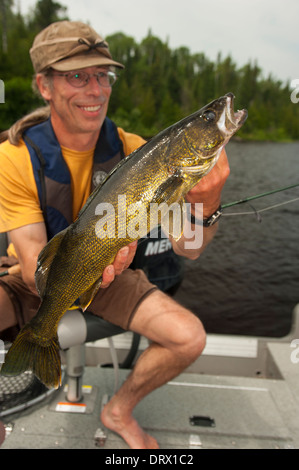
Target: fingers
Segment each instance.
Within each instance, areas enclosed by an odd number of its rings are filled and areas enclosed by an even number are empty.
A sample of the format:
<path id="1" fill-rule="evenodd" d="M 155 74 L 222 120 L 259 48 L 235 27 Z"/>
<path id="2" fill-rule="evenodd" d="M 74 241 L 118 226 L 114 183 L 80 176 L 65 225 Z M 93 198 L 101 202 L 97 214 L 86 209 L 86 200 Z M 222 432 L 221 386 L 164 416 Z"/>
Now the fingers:
<path id="1" fill-rule="evenodd" d="M 110 284 L 114 280 L 115 276 L 121 274 L 123 270 L 127 269 L 133 260 L 136 252 L 137 246 L 137 241 L 136 241 L 124 247 L 119 250 L 112 265 L 106 267 L 103 272 L 101 288 L 107 288 Z"/>
<path id="2" fill-rule="evenodd" d="M 138 244 L 137 240 L 128 245 L 129 249 L 129 253 L 128 255 L 126 269 L 131 264 L 135 256 Z"/>
<path id="3" fill-rule="evenodd" d="M 186 197 L 186 201 L 193 203 L 203 203 L 203 209 L 204 217 L 207 217 L 217 210 L 220 204 L 221 198 L 221 192 L 230 172 L 227 156 L 225 150 L 223 150 L 217 162 L 214 167 L 206 176 L 202 178 L 196 186 L 189 191 Z"/>
<path id="4" fill-rule="evenodd" d="M 135 241 L 130 244 L 120 249 L 116 256 L 115 261 L 114 259 L 113 265 L 115 270 L 115 274 L 117 275 L 121 274 L 123 270 L 129 267 L 132 262 L 136 252 L 137 246 L 137 241 Z"/>
<path id="5" fill-rule="evenodd" d="M 11 266 L 13 267 L 8 268 L 8 273 L 11 274 L 16 274 L 21 273 L 21 268 L 20 264 L 16 264 L 16 265 Z"/>
<path id="6" fill-rule="evenodd" d="M 103 288 L 107 288 L 114 279 L 115 277 L 115 273 L 114 266 L 112 265 L 108 265 L 104 270 L 102 276 L 102 282 L 100 287 Z"/>

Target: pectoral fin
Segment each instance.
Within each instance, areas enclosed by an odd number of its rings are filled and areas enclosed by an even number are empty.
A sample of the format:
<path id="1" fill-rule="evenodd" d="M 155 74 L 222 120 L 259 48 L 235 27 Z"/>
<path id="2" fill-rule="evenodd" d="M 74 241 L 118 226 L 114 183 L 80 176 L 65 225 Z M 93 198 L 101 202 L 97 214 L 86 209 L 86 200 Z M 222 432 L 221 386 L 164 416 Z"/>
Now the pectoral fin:
<path id="1" fill-rule="evenodd" d="M 172 201 L 180 199 L 181 191 L 184 182 L 183 178 L 179 175 L 175 173 L 167 178 L 156 190 L 151 203 L 160 203 L 164 202 L 167 204 L 171 203 Z"/>

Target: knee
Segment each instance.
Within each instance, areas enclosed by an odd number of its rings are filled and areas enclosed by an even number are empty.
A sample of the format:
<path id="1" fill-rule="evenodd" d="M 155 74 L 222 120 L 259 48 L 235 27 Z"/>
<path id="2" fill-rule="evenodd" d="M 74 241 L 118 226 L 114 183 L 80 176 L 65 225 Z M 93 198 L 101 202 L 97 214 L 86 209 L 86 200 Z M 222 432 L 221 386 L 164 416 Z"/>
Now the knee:
<path id="1" fill-rule="evenodd" d="M 206 333 L 202 323 L 196 316 L 192 329 L 187 331 L 186 334 L 184 347 L 191 361 L 196 360 L 202 353 L 205 347 L 206 343 Z"/>
<path id="2" fill-rule="evenodd" d="M 177 351 L 180 355 L 185 357 L 190 363 L 196 360 L 200 356 L 204 349 L 206 344 L 206 333 L 203 325 L 201 321 L 194 315 L 191 312 L 188 321 L 185 321 L 178 333 Z"/>

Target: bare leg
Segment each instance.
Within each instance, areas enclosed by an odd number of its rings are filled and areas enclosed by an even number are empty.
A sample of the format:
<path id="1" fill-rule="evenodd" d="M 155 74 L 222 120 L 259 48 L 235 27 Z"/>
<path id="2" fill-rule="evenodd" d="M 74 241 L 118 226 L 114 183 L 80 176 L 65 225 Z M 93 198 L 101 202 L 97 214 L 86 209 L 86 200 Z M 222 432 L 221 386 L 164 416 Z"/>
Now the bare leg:
<path id="1" fill-rule="evenodd" d="M 144 335 L 154 342 L 149 347 L 139 358 L 132 372 L 119 390 L 105 407 L 102 412 L 101 419 L 105 426 L 122 436 L 129 446 L 134 449 L 151 449 L 158 448 L 157 441 L 142 430 L 132 415 L 133 409 L 146 395 L 178 375 L 199 356 L 205 346 L 205 333 L 202 325 L 197 317 L 160 292 L 155 292 L 143 301 L 135 315 L 131 325 L 132 330 Z"/>

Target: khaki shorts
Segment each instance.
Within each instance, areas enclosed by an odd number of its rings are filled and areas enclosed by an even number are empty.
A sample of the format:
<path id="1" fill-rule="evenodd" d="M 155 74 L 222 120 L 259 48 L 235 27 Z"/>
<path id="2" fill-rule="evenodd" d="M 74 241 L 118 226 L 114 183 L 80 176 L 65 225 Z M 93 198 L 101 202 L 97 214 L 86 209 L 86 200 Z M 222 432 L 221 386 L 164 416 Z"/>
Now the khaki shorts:
<path id="1" fill-rule="evenodd" d="M 95 298 L 88 308 L 88 311 L 124 329 L 129 329 L 133 317 L 139 305 L 146 296 L 158 288 L 150 283 L 142 270 L 133 270 L 127 269 L 121 275 L 117 276 L 114 281 L 108 288 L 99 290 Z M 23 327 L 36 313 L 40 302 L 40 298 L 32 293 L 22 279 L 21 275 L 8 275 L 0 278 L 0 285 L 8 294 L 14 306 L 19 328 Z M 8 268 L 0 268 L 0 272 L 4 270 Z"/>

